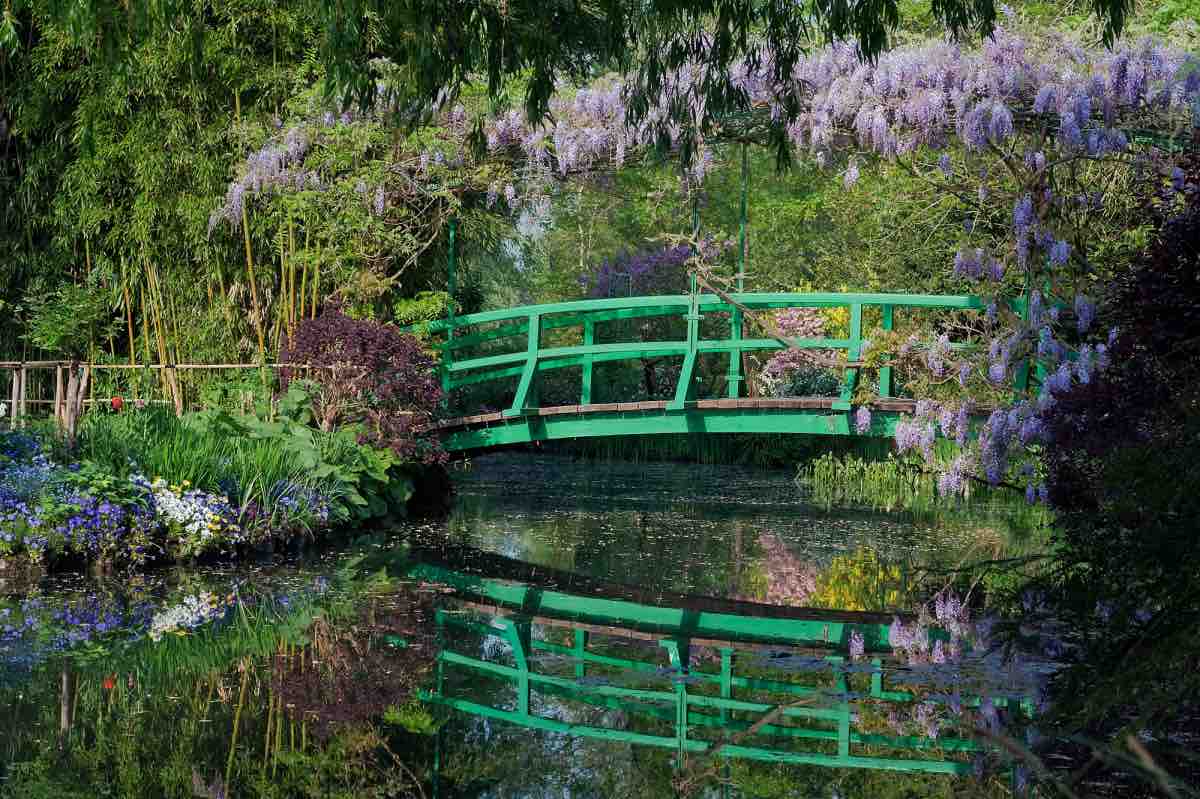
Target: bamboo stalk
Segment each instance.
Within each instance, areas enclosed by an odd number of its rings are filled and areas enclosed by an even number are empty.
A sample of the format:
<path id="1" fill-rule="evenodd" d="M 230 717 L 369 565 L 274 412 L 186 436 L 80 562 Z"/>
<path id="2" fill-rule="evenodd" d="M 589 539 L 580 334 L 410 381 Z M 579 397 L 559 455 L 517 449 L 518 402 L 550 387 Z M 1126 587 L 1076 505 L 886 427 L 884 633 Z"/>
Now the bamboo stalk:
<path id="1" fill-rule="evenodd" d="M 229 752 L 226 766 L 225 779 L 226 788 L 229 788 L 239 729 L 240 720 L 245 699 L 249 675 L 250 665 L 245 659 L 242 663 L 242 677 L 238 704 L 235 712 Z"/>
<path id="2" fill-rule="evenodd" d="M 306 298 L 307 296 L 306 292 L 308 279 L 308 262 L 310 253 L 309 244 L 309 231 L 306 225 L 305 233 L 304 250 L 304 257 L 302 260 L 302 269 L 301 282 L 299 296 L 299 319 L 303 321 Z"/>
<path id="3" fill-rule="evenodd" d="M 280 746 L 279 742 L 281 741 L 283 732 L 283 712 L 282 696 L 277 699 L 276 719 L 275 744 L 271 773 L 273 779 L 276 775 L 279 759 Z"/>
<path id="4" fill-rule="evenodd" d="M 146 267 L 147 283 L 151 290 L 152 306 L 154 310 L 155 327 L 160 361 L 169 366 L 161 372 L 175 406 L 177 416 L 181 416 L 183 411 L 182 396 L 179 386 L 178 377 L 174 370 L 173 361 L 170 356 L 164 314 L 164 303 L 160 283 L 156 271 L 151 264 L 147 262 Z"/>
<path id="5" fill-rule="evenodd" d="M 281 334 L 285 327 L 286 299 L 288 293 L 287 282 L 286 256 L 284 234 L 282 226 L 278 233 L 280 263 L 279 264 L 279 288 L 276 306 L 273 335 L 276 352 L 280 348 Z"/>
<path id="6" fill-rule="evenodd" d="M 270 756 L 274 714 L 274 687 L 273 682 L 269 690 L 268 701 L 268 715 L 265 727 L 264 750 L 261 773 L 265 776 L 266 766 Z"/>
<path id="7" fill-rule="evenodd" d="M 259 344 L 260 360 L 266 361 L 266 349 L 256 283 L 248 222 L 248 216 L 245 204 L 243 202 L 242 213 L 242 225 L 248 278 L 250 285 L 250 289 L 254 314 L 255 325 Z"/>
<path id="8" fill-rule="evenodd" d="M 314 265 L 314 269 L 310 318 L 315 320 L 317 313 L 317 308 L 319 292 L 321 269 L 322 244 L 318 239 L 317 248 L 317 257 Z"/>
<path id="9" fill-rule="evenodd" d="M 289 276 L 288 317 L 288 334 L 289 340 L 293 334 L 296 320 L 295 307 L 296 300 L 295 281 L 295 239 L 294 220 L 289 217 L 288 227 L 289 247 L 289 258 L 288 262 Z"/>
<path id="10" fill-rule="evenodd" d="M 126 263 L 124 258 L 121 259 L 121 267 L 122 291 L 126 310 L 126 317 L 129 342 L 129 349 L 130 365 L 135 367 L 136 363 L 135 351 L 136 353 L 136 341 L 134 333 L 132 304 L 131 303 L 128 279 L 126 272 Z"/>

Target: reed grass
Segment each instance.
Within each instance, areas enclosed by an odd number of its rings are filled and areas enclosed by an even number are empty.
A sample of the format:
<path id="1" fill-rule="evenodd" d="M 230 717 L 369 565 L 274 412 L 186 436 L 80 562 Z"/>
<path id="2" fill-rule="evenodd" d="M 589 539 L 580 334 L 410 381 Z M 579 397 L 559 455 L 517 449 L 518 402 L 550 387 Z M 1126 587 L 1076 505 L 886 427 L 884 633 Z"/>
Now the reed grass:
<path id="1" fill-rule="evenodd" d="M 178 419 L 168 412 L 149 410 L 126 414 L 95 414 L 89 418 L 80 439 L 77 457 L 94 462 L 122 476 L 137 472 L 152 480 L 160 476 L 177 485 L 187 481 L 195 488 L 225 495 L 242 509 L 253 502 L 271 523 L 279 521 L 283 511 L 277 504 L 278 486 L 288 483 L 310 489 L 319 489 L 323 496 L 337 499 L 346 489 L 330 479 L 316 480 L 296 464 L 296 459 L 279 438 L 253 438 L 226 434 Z M 304 521 L 292 509 L 287 517 L 288 522 Z M 330 444 L 331 449 L 343 444 Z"/>
<path id="2" fill-rule="evenodd" d="M 926 521 L 1003 520 L 1015 533 L 1047 529 L 1051 519 L 1050 511 L 1041 505 L 1030 505 L 1020 493 L 1008 488 L 993 488 L 984 484 L 967 482 L 963 496 L 943 496 L 939 494 L 935 475 L 890 456 L 874 460 L 848 455 L 827 454 L 800 465 L 796 481 L 808 490 L 810 501 L 825 508 L 842 507 L 864 507 L 887 512 L 904 512 Z"/>

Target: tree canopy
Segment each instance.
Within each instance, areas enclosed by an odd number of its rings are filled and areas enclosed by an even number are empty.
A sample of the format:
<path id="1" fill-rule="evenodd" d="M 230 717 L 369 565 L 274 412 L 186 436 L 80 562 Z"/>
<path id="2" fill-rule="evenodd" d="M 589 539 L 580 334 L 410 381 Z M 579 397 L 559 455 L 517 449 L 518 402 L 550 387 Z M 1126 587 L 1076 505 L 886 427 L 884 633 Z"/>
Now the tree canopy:
<path id="1" fill-rule="evenodd" d="M 362 108 L 382 104 L 411 124 L 421 121 L 428 110 L 457 95 L 468 85 L 483 82 L 492 101 L 504 107 L 514 77 L 523 84 L 526 117 L 540 121 L 551 115 L 551 100 L 561 80 L 581 81 L 608 69 L 632 74 L 625 93 L 634 125 L 652 118 L 665 142 L 672 127 L 684 129 L 680 141 L 685 159 L 692 155 L 694 142 L 718 120 L 748 108 L 752 99 L 733 68 L 741 63 L 791 88 L 784 92 L 771 128 L 780 156 L 786 158 L 786 126 L 800 113 L 802 103 L 791 77 L 800 59 L 813 45 L 842 40 L 856 42 L 861 58 L 872 60 L 890 45 L 905 16 L 927 10 L 952 37 L 991 33 L 999 11 L 993 0 L 930 0 L 926 2 L 826 0 L 550 0 L 307 0 L 318 33 L 317 44 L 330 96 Z M 82 4 L 61 0 L 16 0 L 7 4 L 0 25 L 0 49 L 20 47 L 23 27 L 33 12 L 55 19 L 89 55 L 113 64 L 124 64 L 142 40 L 166 28 L 190 37 L 195 60 L 201 60 L 206 20 L 221 4 L 190 0 L 103 0 Z M 1133 0 L 1088 0 L 1107 45 L 1118 37 L 1133 6 Z M 673 77 L 685 68 L 697 71 L 697 79 L 682 85 Z M 394 64 L 386 90 L 380 90 L 380 72 Z M 667 116 L 654 117 L 666 96 Z"/>

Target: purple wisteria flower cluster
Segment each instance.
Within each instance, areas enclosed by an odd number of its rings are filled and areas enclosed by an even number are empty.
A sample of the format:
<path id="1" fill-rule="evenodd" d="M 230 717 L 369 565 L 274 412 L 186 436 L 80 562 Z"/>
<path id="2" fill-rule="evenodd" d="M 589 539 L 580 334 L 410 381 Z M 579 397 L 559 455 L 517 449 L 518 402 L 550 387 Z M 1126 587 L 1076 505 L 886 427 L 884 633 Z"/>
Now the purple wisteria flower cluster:
<path id="1" fill-rule="evenodd" d="M 774 314 L 774 322 L 782 334 L 794 340 L 818 339 L 826 337 L 826 319 L 819 308 L 798 307 L 782 309 Z M 785 381 L 788 375 L 800 369 L 811 368 L 816 357 L 825 358 L 831 357 L 830 351 L 802 350 L 789 347 L 773 354 L 766 362 L 761 373 L 769 385 L 773 381 Z"/>
<path id="2" fill-rule="evenodd" d="M 623 253 L 611 259 L 605 258 L 590 272 L 580 276 L 580 286 L 588 297 L 608 297 L 634 295 L 676 294 L 687 290 L 687 263 L 692 254 L 689 247 L 681 245 L 632 253 Z"/>

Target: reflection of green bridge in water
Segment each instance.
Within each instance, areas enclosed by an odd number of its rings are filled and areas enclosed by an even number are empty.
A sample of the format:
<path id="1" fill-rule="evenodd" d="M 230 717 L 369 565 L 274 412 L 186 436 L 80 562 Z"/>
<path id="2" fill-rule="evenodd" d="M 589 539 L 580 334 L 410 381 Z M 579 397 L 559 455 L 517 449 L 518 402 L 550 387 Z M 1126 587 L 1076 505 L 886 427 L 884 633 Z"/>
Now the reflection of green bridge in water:
<path id="1" fill-rule="evenodd" d="M 892 659 L 888 636 L 891 615 L 766 606 L 738 601 L 662 596 L 652 605 L 597 593 L 573 593 L 548 587 L 467 573 L 427 562 L 408 564 L 408 576 L 450 585 L 465 602 L 462 609 L 437 611 L 438 631 L 449 628 L 504 642 L 503 661 L 439 647 L 435 690 L 422 692 L 422 699 L 481 718 L 507 722 L 538 731 L 671 750 L 684 755 L 799 765 L 963 775 L 971 772 L 973 754 L 984 748 L 967 731 L 934 737 L 880 733 L 888 709 L 911 707 L 921 698 L 903 688 L 903 669 Z M 623 711 L 627 723 L 620 727 L 579 723 L 538 713 L 536 697 L 571 701 L 587 708 Z M 471 686 L 485 678 L 504 681 L 515 692 L 515 708 L 482 703 L 453 689 L 449 678 L 452 668 Z M 867 658 L 855 663 L 848 656 L 848 644 L 854 631 L 863 636 Z M 693 667 L 692 653 L 714 652 L 719 668 Z M 630 687 L 621 683 L 657 680 L 664 687 Z M 807 675 L 807 680 L 774 679 L 781 671 Z M 624 651 L 640 642 L 645 658 L 631 657 Z M 963 706 L 978 706 L 980 700 L 963 696 Z M 554 630 L 567 641 L 557 644 Z"/>
<path id="2" fill-rule="evenodd" d="M 845 435 L 853 432 L 852 403 L 859 384 L 865 325 L 893 331 L 897 312 L 980 310 L 985 304 L 979 297 L 892 294 L 698 293 L 693 294 L 597 299 L 528 306 L 451 317 L 427 324 L 428 332 L 444 335 L 438 345 L 444 390 L 497 381 L 516 381 L 512 402 L 506 410 L 444 420 L 440 425 L 447 450 L 460 451 L 567 438 L 694 433 L 739 433 Z M 838 396 L 771 399 L 745 397 L 742 354 L 780 350 L 786 347 L 845 353 L 845 373 Z M 681 358 L 680 374 L 670 401 L 594 403 L 593 377 L 595 365 L 649 358 Z M 791 308 L 846 308 L 849 314 L 847 338 L 743 338 L 745 313 Z M 913 401 L 894 397 L 892 367 L 879 368 L 878 399 L 871 403 L 872 421 L 866 436 L 890 436 L 900 414 L 912 411 Z M 544 407 L 538 401 L 538 379 L 552 370 L 580 368 L 579 404 Z M 621 332 L 613 322 L 681 317 L 687 324 L 683 340 L 615 340 Z M 727 358 L 725 396 L 697 399 L 697 367 L 702 358 Z M 700 319 L 707 313 L 728 316 L 727 338 L 700 338 Z"/>

